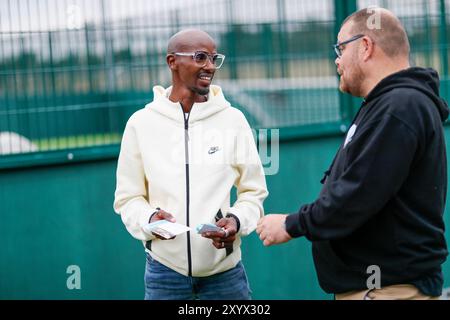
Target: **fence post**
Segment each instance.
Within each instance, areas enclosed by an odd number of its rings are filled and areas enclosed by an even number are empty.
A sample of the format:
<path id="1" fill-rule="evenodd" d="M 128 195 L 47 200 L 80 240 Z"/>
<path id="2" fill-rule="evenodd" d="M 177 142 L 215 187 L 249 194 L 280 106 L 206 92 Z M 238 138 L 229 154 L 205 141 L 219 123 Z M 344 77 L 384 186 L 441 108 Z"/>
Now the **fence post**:
<path id="1" fill-rule="evenodd" d="M 345 19 L 349 15 L 357 10 L 357 0 L 334 0 L 335 18 L 335 38 L 336 40 L 342 23 Z M 348 124 L 352 119 L 354 115 L 356 108 L 357 104 L 357 100 L 350 95 L 339 92 L 339 100 L 341 119 L 343 123 Z"/>
<path id="2" fill-rule="evenodd" d="M 93 73 L 94 68 L 92 60 L 92 55 L 90 47 L 90 41 L 89 26 L 87 22 L 85 22 L 84 29 L 84 38 L 86 50 L 86 61 L 88 76 L 89 88 L 89 92 L 91 93 L 95 92 L 96 88 L 94 86 Z"/>
<path id="3" fill-rule="evenodd" d="M 238 77 L 237 66 L 238 62 L 236 58 L 236 39 L 235 32 L 239 30 L 233 19 L 234 13 L 234 0 L 228 0 L 226 3 L 226 11 L 228 27 L 227 35 L 226 39 L 228 52 L 226 53 L 229 57 L 230 79 L 237 79 Z"/>
<path id="4" fill-rule="evenodd" d="M 274 74 L 274 70 L 273 63 L 274 58 L 273 53 L 272 46 L 267 44 L 273 44 L 272 29 L 271 24 L 267 23 L 264 23 L 262 27 L 261 37 L 261 50 L 264 54 L 264 56 L 265 62 L 261 63 L 265 65 L 265 76 L 269 79 L 275 78 Z"/>
<path id="5" fill-rule="evenodd" d="M 448 67 L 449 69 L 448 63 L 447 40 L 447 34 L 446 11 L 446 7 L 445 0 L 440 0 L 440 46 L 441 62 L 442 68 L 441 72 L 443 77 L 447 77 L 448 75 Z"/>
<path id="6" fill-rule="evenodd" d="M 424 23 L 426 39 L 425 42 L 425 48 L 424 52 L 425 64 L 427 67 L 431 67 L 434 53 L 433 42 L 433 31 L 430 22 L 430 12 L 428 0 L 423 0 L 422 6 Z"/>
<path id="7" fill-rule="evenodd" d="M 278 0 L 277 2 L 278 22 L 279 54 L 278 54 L 281 72 L 281 78 L 288 78 L 288 70 L 287 66 L 288 62 L 288 54 L 286 38 L 287 33 L 286 22 L 286 7 L 285 0 Z"/>

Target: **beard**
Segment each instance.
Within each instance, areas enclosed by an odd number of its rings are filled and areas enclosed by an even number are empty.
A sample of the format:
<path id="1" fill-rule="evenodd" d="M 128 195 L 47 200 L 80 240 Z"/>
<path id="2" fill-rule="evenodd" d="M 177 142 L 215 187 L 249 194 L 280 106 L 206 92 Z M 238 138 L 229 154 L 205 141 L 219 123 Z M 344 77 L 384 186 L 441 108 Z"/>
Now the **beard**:
<path id="1" fill-rule="evenodd" d="M 204 88 L 200 88 L 196 87 L 191 90 L 200 95 L 207 95 L 209 93 L 210 89 L 209 87 Z"/>
<path id="2" fill-rule="evenodd" d="M 359 62 L 355 62 L 350 69 L 346 69 L 344 73 L 344 77 L 341 76 L 340 80 L 339 89 L 344 92 L 356 97 L 362 97 L 363 95 L 362 85 L 365 77 L 363 70 L 360 65 Z M 353 61 L 357 61 L 356 57 L 354 57 Z"/>
<path id="3" fill-rule="evenodd" d="M 208 87 L 190 86 L 192 87 L 189 87 L 190 91 L 191 91 L 199 95 L 203 96 L 208 94 L 210 90 L 210 89 L 209 85 Z"/>

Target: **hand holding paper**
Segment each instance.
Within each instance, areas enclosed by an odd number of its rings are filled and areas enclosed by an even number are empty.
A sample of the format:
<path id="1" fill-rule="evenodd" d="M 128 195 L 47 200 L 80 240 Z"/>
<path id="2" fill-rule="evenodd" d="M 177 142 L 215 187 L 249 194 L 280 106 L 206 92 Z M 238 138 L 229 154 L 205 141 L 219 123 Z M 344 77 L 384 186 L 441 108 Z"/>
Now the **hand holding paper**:
<path id="1" fill-rule="evenodd" d="M 211 225 L 207 224 L 202 226 L 205 228 L 205 232 L 200 232 L 203 237 L 211 239 L 213 246 L 218 249 L 231 248 L 233 247 L 233 243 L 236 239 L 237 227 L 237 223 L 235 219 L 226 217 L 228 218 L 222 218 L 218 221 L 216 225 Z"/>

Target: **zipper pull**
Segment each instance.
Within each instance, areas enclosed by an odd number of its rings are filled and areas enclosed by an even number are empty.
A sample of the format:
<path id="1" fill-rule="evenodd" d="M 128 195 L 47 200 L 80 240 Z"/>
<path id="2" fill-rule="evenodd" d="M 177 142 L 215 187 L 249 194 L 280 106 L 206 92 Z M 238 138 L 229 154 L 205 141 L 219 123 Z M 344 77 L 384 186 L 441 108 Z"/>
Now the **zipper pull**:
<path id="1" fill-rule="evenodd" d="M 188 124 L 188 122 L 186 119 L 185 122 L 185 133 L 187 141 L 191 140 L 189 138 Z"/>
<path id="2" fill-rule="evenodd" d="M 183 105 L 180 102 L 180 106 L 182 110 L 183 114 L 184 124 L 186 140 L 189 141 L 190 139 L 189 140 L 188 123 L 190 115 L 190 112 L 186 114 L 184 111 Z"/>

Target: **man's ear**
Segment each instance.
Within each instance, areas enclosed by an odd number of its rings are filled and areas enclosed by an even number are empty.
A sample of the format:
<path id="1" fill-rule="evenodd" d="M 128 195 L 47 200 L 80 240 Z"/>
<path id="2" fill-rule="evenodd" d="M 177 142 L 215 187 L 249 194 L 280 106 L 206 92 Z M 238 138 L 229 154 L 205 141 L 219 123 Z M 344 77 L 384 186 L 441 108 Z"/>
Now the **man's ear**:
<path id="1" fill-rule="evenodd" d="M 175 56 L 172 54 L 167 54 L 166 59 L 167 64 L 171 70 L 176 70 Z"/>
<path id="2" fill-rule="evenodd" d="M 370 37 L 364 36 L 362 39 L 361 44 L 362 42 L 362 47 L 363 61 L 365 62 L 370 58 L 371 58 L 374 52 L 374 43 L 372 39 Z"/>

